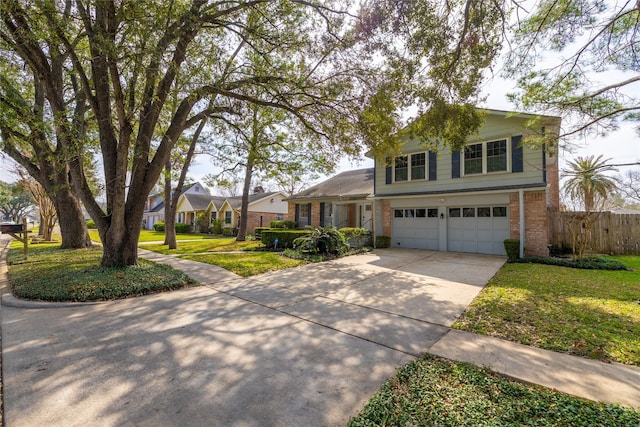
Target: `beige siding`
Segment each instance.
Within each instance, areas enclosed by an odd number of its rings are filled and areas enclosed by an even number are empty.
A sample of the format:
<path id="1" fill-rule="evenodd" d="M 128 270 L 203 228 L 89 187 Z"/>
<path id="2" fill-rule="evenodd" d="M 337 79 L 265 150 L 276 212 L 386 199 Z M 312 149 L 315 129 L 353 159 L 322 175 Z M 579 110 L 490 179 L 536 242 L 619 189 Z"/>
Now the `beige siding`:
<path id="1" fill-rule="evenodd" d="M 466 189 L 478 189 L 509 185 L 517 186 L 532 184 L 539 184 L 543 182 L 543 151 L 539 149 L 532 149 L 525 144 L 523 150 L 523 172 L 511 173 L 511 137 L 517 135 L 527 135 L 528 131 L 524 127 L 524 119 L 514 117 L 508 118 L 498 115 L 490 115 L 487 119 L 478 136 L 468 140 L 472 142 L 481 142 L 502 139 L 506 139 L 508 148 L 507 154 L 508 172 L 497 172 L 485 174 L 465 175 L 455 179 L 451 178 L 451 153 L 447 148 L 438 153 L 437 166 L 437 180 L 433 181 L 424 180 L 401 182 L 386 184 L 385 165 L 382 161 L 376 161 L 376 195 L 387 195 L 420 192 L 429 192 L 433 191 L 442 192 Z M 427 151 L 415 141 L 409 141 L 402 151 L 407 154 Z"/>

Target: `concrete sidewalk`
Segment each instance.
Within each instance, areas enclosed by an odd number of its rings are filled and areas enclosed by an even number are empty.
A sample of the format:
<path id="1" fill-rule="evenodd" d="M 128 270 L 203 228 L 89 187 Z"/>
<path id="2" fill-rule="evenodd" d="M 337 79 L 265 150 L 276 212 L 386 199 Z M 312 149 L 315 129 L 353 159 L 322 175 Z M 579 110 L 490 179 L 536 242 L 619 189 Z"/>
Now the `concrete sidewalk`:
<path id="1" fill-rule="evenodd" d="M 287 425 L 325 426 L 345 424 L 398 367 L 426 351 L 447 358 L 487 365 L 504 374 L 591 399 L 621 403 L 640 408 L 640 369 L 616 364 L 606 364 L 511 343 L 503 340 L 450 330 L 450 326 L 504 262 L 503 257 L 395 249 L 265 274 L 244 279 L 217 267 L 140 250 L 140 256 L 181 269 L 206 286 L 110 302 L 43 309 L 40 304 L 24 302 L 21 308 L 6 305 L 12 299 L 4 296 L 1 308 L 6 426 L 167 425 L 272 426 Z"/>

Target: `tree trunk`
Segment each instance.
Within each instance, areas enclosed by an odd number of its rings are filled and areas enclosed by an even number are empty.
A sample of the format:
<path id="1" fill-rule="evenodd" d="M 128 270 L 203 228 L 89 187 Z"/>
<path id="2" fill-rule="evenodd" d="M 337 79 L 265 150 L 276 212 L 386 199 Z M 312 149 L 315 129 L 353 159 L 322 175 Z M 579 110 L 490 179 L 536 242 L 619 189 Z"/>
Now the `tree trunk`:
<path id="1" fill-rule="evenodd" d="M 101 262 L 101 267 L 119 267 L 137 265 L 137 253 L 139 233 L 139 226 L 137 233 L 131 233 L 127 227 L 115 229 L 111 227 L 103 244 L 103 256 Z M 125 235 L 121 238 L 117 238 L 121 233 Z"/>
<path id="2" fill-rule="evenodd" d="M 245 179 L 243 189 L 239 222 L 237 237 L 236 241 L 246 241 L 246 235 L 248 215 L 248 201 L 253 170 L 254 161 L 255 161 L 253 153 L 250 151 L 247 161 L 245 175 Z"/>
<path id="3" fill-rule="evenodd" d="M 177 249 L 177 241 L 175 229 L 175 216 L 176 204 L 174 204 L 174 198 L 171 191 L 171 162 L 168 160 L 165 170 L 166 172 L 164 193 L 165 193 L 164 199 L 165 201 L 164 205 L 165 217 L 165 239 L 164 244 L 167 245 L 169 249 Z M 181 189 L 176 188 L 176 192 L 181 191 Z"/>
<path id="4" fill-rule="evenodd" d="M 92 245 L 82 210 L 79 202 L 77 198 L 69 188 L 62 188 L 57 191 L 54 199 L 62 240 L 61 248 L 66 249 L 76 249 L 92 247 Z"/>

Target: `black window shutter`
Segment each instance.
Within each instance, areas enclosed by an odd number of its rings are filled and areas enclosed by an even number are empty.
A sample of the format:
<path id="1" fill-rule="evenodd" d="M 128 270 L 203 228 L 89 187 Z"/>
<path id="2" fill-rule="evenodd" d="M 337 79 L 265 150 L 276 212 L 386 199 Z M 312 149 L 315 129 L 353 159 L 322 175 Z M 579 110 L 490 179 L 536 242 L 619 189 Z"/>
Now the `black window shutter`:
<path id="1" fill-rule="evenodd" d="M 434 152 L 429 151 L 428 155 L 428 159 L 429 177 L 428 176 L 429 181 L 433 181 L 437 180 L 437 154 Z"/>
<path id="2" fill-rule="evenodd" d="M 300 211 L 300 204 L 295 204 L 295 219 L 296 227 L 300 226 L 299 225 Z"/>
<path id="3" fill-rule="evenodd" d="M 458 150 L 454 150 L 451 154 L 452 168 L 452 172 L 451 177 L 454 178 L 460 178 L 460 151 Z"/>
<path id="4" fill-rule="evenodd" d="M 312 215 L 311 210 L 311 203 L 308 203 L 308 210 L 307 225 L 311 225 L 311 219 Z"/>
<path id="5" fill-rule="evenodd" d="M 391 166 L 387 166 L 385 169 L 385 184 L 391 184 L 392 182 L 392 168 Z"/>
<path id="6" fill-rule="evenodd" d="M 512 136 L 511 140 L 512 150 L 512 172 L 516 173 L 519 172 L 523 172 L 523 148 L 521 143 L 522 141 L 522 134 L 517 136 Z"/>
<path id="7" fill-rule="evenodd" d="M 323 227 L 325 226 L 325 202 L 320 202 L 320 226 Z"/>

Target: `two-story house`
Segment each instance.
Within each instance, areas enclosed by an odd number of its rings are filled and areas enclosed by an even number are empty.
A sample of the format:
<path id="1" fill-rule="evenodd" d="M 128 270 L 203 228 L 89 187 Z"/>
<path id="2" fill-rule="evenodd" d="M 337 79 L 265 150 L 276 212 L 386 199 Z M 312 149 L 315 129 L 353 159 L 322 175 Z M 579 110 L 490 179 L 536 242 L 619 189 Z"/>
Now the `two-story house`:
<path id="1" fill-rule="evenodd" d="M 391 236 L 391 247 L 416 248 L 446 251 L 497 254 L 505 254 L 503 241 L 508 238 L 519 239 L 524 253 L 532 255 L 546 255 L 548 240 L 548 212 L 559 210 L 558 158 L 544 147 L 534 147 L 525 143 L 526 137 L 534 133 L 558 134 L 561 119 L 557 117 L 542 117 L 540 129 L 529 129 L 524 124 L 534 116 L 490 110 L 478 134 L 468 139 L 463 150 L 431 152 L 416 141 L 407 140 L 401 154 L 393 159 L 375 159 L 373 194 L 362 199 L 361 204 L 365 210 L 367 202 L 371 204 L 372 230 L 375 235 Z M 324 197 L 304 200 L 313 212 L 313 204 L 329 203 L 328 192 Z M 301 209 L 295 196 L 289 199 L 290 211 Z M 320 225 L 318 221 L 309 221 L 310 226 Z M 335 189 L 333 195 L 340 194 L 339 189 Z"/>

